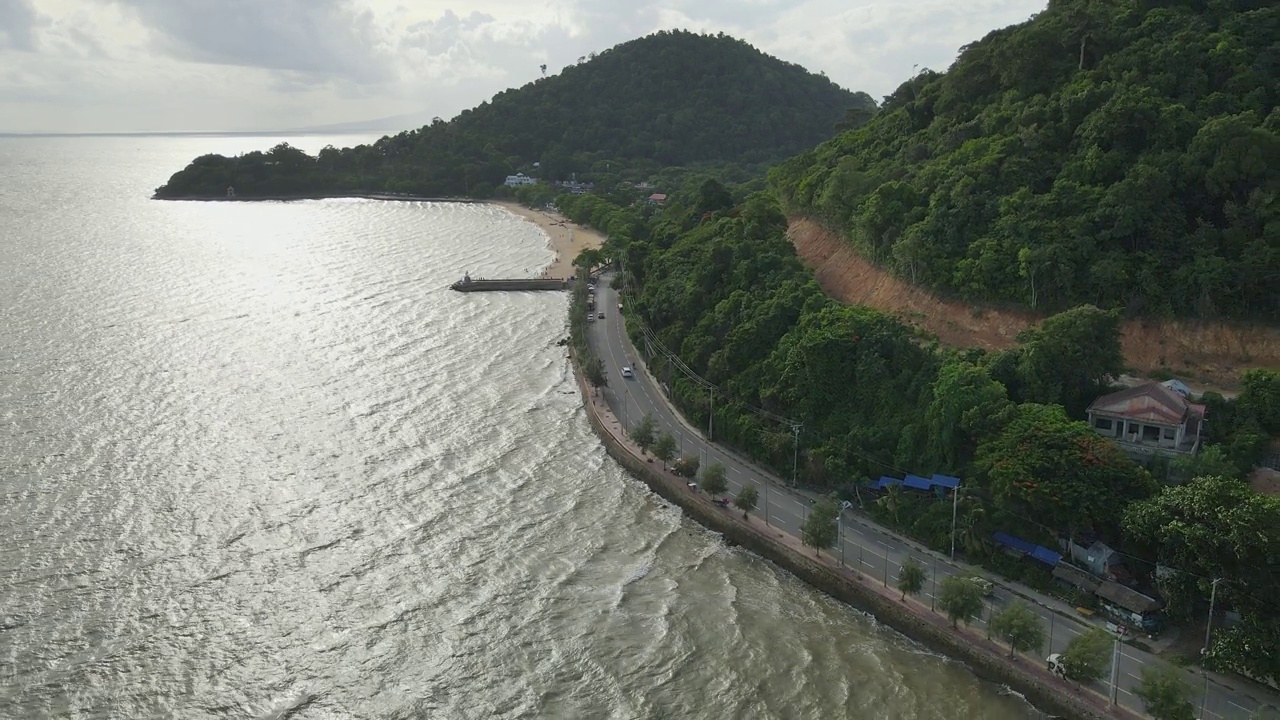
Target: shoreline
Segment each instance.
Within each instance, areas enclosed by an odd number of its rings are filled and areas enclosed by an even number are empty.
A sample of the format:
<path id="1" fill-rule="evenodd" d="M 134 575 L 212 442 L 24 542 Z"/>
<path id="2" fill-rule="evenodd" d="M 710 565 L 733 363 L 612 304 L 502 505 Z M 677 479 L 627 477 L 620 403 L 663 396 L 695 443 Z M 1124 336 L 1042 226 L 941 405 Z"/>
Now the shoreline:
<path id="1" fill-rule="evenodd" d="M 1008 658 L 1005 646 L 999 645 L 970 627 L 952 628 L 944 616 L 930 609 L 926 603 L 913 597 L 900 600 L 897 588 L 881 587 L 862 573 L 836 564 L 833 559 L 824 555 L 816 557 L 795 537 L 779 531 L 753 515 L 745 519 L 739 511 L 720 508 L 702 493 L 689 490 L 685 480 L 668 471 L 660 472 L 649 457 L 625 435 L 620 423 L 598 394 L 593 392 L 572 351 L 569 358 L 588 421 L 609 456 L 658 495 L 680 507 L 691 520 L 784 569 L 814 589 L 864 612 L 906 637 L 967 666 L 976 676 L 1021 694 L 1032 707 L 1063 717 L 1096 720 L 1109 717 L 1136 720 L 1141 716 L 1117 705 L 1108 707 L 1104 699 L 1068 681 L 1052 676 L 1037 658 L 1023 654 Z"/>
<path id="2" fill-rule="evenodd" d="M 504 209 L 532 223 L 542 230 L 548 239 L 548 246 L 555 256 L 551 263 L 540 273 L 539 278 L 549 279 L 553 278 L 560 279 L 569 278 L 574 275 L 573 261 L 583 249 L 599 249 L 604 244 L 604 236 L 596 230 L 576 224 L 557 213 L 531 209 L 512 201 L 499 201 L 493 200 L 486 203 Z"/>

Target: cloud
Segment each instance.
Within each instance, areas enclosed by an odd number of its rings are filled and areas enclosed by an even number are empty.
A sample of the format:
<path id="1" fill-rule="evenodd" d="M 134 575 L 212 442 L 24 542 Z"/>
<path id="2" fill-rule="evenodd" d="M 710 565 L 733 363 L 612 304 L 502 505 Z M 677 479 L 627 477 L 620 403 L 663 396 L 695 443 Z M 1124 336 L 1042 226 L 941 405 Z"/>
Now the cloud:
<path id="1" fill-rule="evenodd" d="M 383 51 L 380 34 L 371 11 L 344 0 L 117 0 L 119 4 L 133 11 L 140 22 L 151 32 L 156 48 L 173 58 L 193 62 L 269 69 L 293 74 L 292 81 L 304 85 L 308 79 L 320 84 L 329 80 L 376 81 L 386 78 L 391 60 Z"/>
<path id="2" fill-rule="evenodd" d="M 826 75 L 844 87 L 879 97 L 890 93 L 917 68 L 946 69 L 961 46 L 1043 9 L 1043 0 L 806 0 L 363 0 L 0 0 L 0 131 L 185 129 L 202 131 L 318 125 L 412 113 L 449 118 L 503 90 L 536 80 L 544 63 L 552 75 L 579 58 L 663 29 L 681 29 L 733 35 L 772 55 Z"/>
<path id="3" fill-rule="evenodd" d="M 0 0 L 0 49 L 9 49 L 32 52 L 35 48 L 35 30 L 42 23 L 42 18 L 35 10 L 30 0 Z"/>

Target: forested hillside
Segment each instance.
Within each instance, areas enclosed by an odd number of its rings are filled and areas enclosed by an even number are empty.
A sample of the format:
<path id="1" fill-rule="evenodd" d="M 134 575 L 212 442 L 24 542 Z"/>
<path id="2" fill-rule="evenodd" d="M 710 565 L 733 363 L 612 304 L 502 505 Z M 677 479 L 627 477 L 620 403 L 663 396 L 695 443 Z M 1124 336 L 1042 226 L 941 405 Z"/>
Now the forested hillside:
<path id="1" fill-rule="evenodd" d="M 1090 535 L 1129 552 L 1129 569 L 1168 600 L 1167 617 L 1188 624 L 1204 619 L 1216 577 L 1216 610 L 1237 610 L 1244 621 L 1233 628 L 1216 628 L 1209 660 L 1213 666 L 1280 682 L 1280 616 L 1272 610 L 1280 579 L 1268 566 L 1280 540 L 1280 498 L 1259 495 L 1239 478 L 1260 458 L 1272 433 L 1280 432 L 1280 373 L 1257 368 L 1244 374 L 1238 400 L 1206 395 L 1210 421 L 1201 453 L 1145 470 L 1083 420 L 1085 407 L 1123 367 L 1118 335 L 1119 313 L 1085 305 L 1051 316 L 1020 336 L 1018 346 L 995 352 L 940 347 L 888 315 L 866 308 L 845 306 L 825 295 L 799 260 L 786 236 L 787 221 L 771 194 L 731 192 L 711 180 L 673 192 L 666 206 L 614 206 L 595 195 L 561 196 L 559 206 L 574 221 L 592 224 L 610 236 L 601 252 L 584 253 L 586 265 L 613 262 L 624 297 L 625 321 L 649 372 L 660 378 L 693 425 L 705 427 L 714 411 L 715 438 L 777 471 L 818 492 L 834 492 L 865 509 L 878 520 L 945 552 L 955 509 L 957 549 L 967 557 L 1046 592 L 1061 592 L 1044 566 L 1010 559 L 991 540 L 1001 530 L 1054 548 L 1059 536 Z M 961 476 L 965 490 L 954 507 L 949 497 L 892 488 L 876 495 L 865 487 L 869 479 L 911 473 Z M 1157 577 L 1156 561 L 1182 572 Z M 1090 600 L 1066 595 L 1076 605 Z"/>
<path id="2" fill-rule="evenodd" d="M 779 161 L 829 138 L 850 109 L 874 110 L 875 102 L 864 93 L 852 93 L 805 69 L 764 54 L 744 42 L 722 35 L 712 36 L 679 31 L 658 33 L 620 45 L 553 75 L 503 93 L 447 122 L 441 121 L 355 148 L 325 148 L 314 158 L 286 145 L 233 158 L 211 155 L 199 157 L 155 192 L 159 198 L 221 195 L 232 185 L 241 197 L 306 192 L 384 191 L 434 195 L 489 196 L 507 175 L 520 171 L 551 181 L 630 168 L 640 177 L 668 166 L 715 163 L 754 165 Z"/>
<path id="3" fill-rule="evenodd" d="M 1278 319 L 1280 308 L 1275 278 L 1280 275 L 1280 111 L 1276 110 L 1280 71 L 1280 6 L 1258 0 L 1051 0 L 1046 10 L 1024 24 L 996 31 L 967 47 L 946 74 L 925 71 L 896 90 L 873 120 L 783 164 L 770 177 L 788 212 L 815 216 L 842 232 L 864 255 L 912 281 L 968 299 L 1015 303 L 1036 310 L 1058 310 L 1085 303 L 1141 315 Z"/>

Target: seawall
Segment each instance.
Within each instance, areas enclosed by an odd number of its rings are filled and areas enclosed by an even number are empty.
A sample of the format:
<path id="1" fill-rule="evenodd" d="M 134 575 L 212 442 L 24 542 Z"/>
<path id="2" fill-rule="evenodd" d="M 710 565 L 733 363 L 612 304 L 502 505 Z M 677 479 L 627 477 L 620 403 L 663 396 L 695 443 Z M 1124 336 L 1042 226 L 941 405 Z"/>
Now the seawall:
<path id="1" fill-rule="evenodd" d="M 967 664 L 981 679 L 1010 687 L 1039 709 L 1057 716 L 1087 720 L 1141 717 L 1123 708 L 1108 708 L 1097 696 L 1049 673 L 1038 659 L 1024 657 L 1008 658 L 1005 649 L 969 629 L 953 630 L 942 614 L 913 610 L 916 600 L 899 601 L 899 592 L 851 570 L 836 567 L 828 558 L 817 559 L 795 539 L 765 524 L 758 518 L 743 519 L 741 512 L 716 506 L 706 495 L 689 489 L 686 480 L 659 468 L 628 440 L 602 399 L 592 392 L 576 361 L 572 360 L 588 418 L 609 455 L 663 498 L 680 506 L 691 518 L 733 542 L 777 564 L 824 593 L 874 616 L 877 620 L 912 639 Z"/>

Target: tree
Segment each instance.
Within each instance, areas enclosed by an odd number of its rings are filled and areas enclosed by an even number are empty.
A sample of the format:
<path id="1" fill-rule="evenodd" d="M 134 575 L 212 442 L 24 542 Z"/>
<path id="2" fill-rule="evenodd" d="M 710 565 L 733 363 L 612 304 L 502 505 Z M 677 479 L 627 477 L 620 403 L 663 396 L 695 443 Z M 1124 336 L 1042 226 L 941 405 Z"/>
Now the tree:
<path id="1" fill-rule="evenodd" d="M 1037 650 L 1044 645 L 1045 635 L 1043 624 L 1038 616 L 1025 604 L 1019 600 L 1015 600 L 994 615 L 990 621 L 990 631 L 1010 645 L 1010 658 L 1017 652 L 1029 650 Z"/>
<path id="2" fill-rule="evenodd" d="M 1119 315 L 1116 311 L 1103 311 L 1091 305 L 1085 305 L 1049 317 L 1036 328 L 1024 332 L 1019 338 L 1024 348 L 1021 371 L 1027 388 L 1027 399 L 1046 404 L 1061 403 L 1073 417 L 1080 417 L 1089 403 L 1106 387 L 1109 380 L 1123 373 L 1124 365 L 1120 344 Z"/>
<path id="3" fill-rule="evenodd" d="M 677 444 L 675 439 L 670 432 L 664 431 L 655 441 L 652 450 L 655 456 L 663 462 L 663 469 L 667 470 L 667 464 L 675 455 L 677 448 Z"/>
<path id="4" fill-rule="evenodd" d="M 743 511 L 743 518 L 746 519 L 750 511 L 756 507 L 758 496 L 758 491 L 754 485 L 748 485 L 741 490 L 734 501 L 735 506 Z"/>
<path id="5" fill-rule="evenodd" d="M 1141 698 L 1148 713 L 1156 720 L 1195 720 L 1196 714 L 1191 701 L 1192 689 L 1181 677 L 1176 669 L 1163 665 L 1143 666 L 1141 683 L 1135 694 Z"/>
<path id="6" fill-rule="evenodd" d="M 1271 636 L 1280 634 L 1269 630 L 1268 618 L 1274 617 L 1274 598 L 1280 595 L 1280 575 L 1272 571 L 1280 538 L 1280 497 L 1259 494 L 1243 481 L 1219 477 L 1201 477 L 1181 486 L 1165 487 L 1155 497 L 1130 505 L 1124 515 L 1124 528 L 1138 547 L 1150 550 L 1161 563 L 1194 576 L 1220 579 L 1217 602 L 1235 607 L 1242 614 L 1242 622 L 1229 633 L 1221 633 L 1210 650 L 1210 659 L 1221 666 L 1241 669 L 1261 678 L 1280 678 L 1280 652 L 1269 650 Z M 1168 583 L 1163 588 L 1171 605 L 1191 608 L 1208 600 L 1210 585 L 1208 581 Z"/>
<path id="7" fill-rule="evenodd" d="M 1156 487 L 1150 475 L 1113 444 L 1100 436 L 1085 423 L 1069 420 L 1061 407 L 1028 403 L 1018 406 L 1014 419 L 994 438 L 979 445 L 975 466 L 988 481 L 992 498 L 1001 509 L 1037 520 L 1074 538 L 1077 528 L 1091 527 L 1111 534 L 1117 530 L 1123 510 L 1128 503 L 1149 496 Z"/>
<path id="8" fill-rule="evenodd" d="M 837 504 L 833 498 L 828 497 L 822 499 L 812 507 L 802 526 L 802 541 L 805 545 L 815 549 L 815 555 L 820 554 L 821 549 L 831 547 L 837 538 L 837 528 L 835 524 L 839 511 Z"/>
<path id="9" fill-rule="evenodd" d="M 719 463 L 712 463 L 703 470 L 702 474 L 701 483 L 704 490 L 711 495 L 718 495 L 724 492 L 727 488 L 726 474 L 725 467 Z"/>
<path id="10" fill-rule="evenodd" d="M 929 430 L 929 454 L 936 465 L 953 470 L 958 470 L 968 463 L 979 443 L 996 435 L 1016 415 L 1016 407 L 1009 399 L 1005 387 L 991 378 L 987 369 L 958 357 L 951 357 L 943 364 L 933 387 L 932 398 L 926 413 Z"/>
<path id="11" fill-rule="evenodd" d="M 923 588 L 927 576 L 923 565 L 913 557 L 908 557 L 901 565 L 898 578 L 898 587 L 902 593 L 900 600 L 905 601 L 905 595 L 909 593 L 913 595 L 918 594 Z"/>
<path id="12" fill-rule="evenodd" d="M 938 596 L 938 605 L 947 615 L 954 629 L 961 620 L 967 625 L 980 614 L 983 607 L 983 593 L 981 588 L 964 575 L 949 575 L 940 584 Z"/>
<path id="13" fill-rule="evenodd" d="M 700 462 L 697 456 L 682 456 L 676 460 L 673 466 L 673 470 L 677 475 L 687 478 L 694 478 L 698 472 Z"/>
<path id="14" fill-rule="evenodd" d="M 632 439 L 644 450 L 649 450 L 653 445 L 656 440 L 656 422 L 651 414 L 646 414 L 637 425 L 632 432 Z"/>
<path id="15" fill-rule="evenodd" d="M 1073 638 L 1061 655 L 1061 662 L 1066 676 L 1076 682 L 1087 683 L 1102 679 L 1109 669 L 1115 638 L 1102 628 L 1094 627 Z"/>
<path id="16" fill-rule="evenodd" d="M 584 364 L 584 372 L 588 380 L 593 386 L 598 387 L 607 386 L 607 377 L 605 371 L 603 362 L 598 357 L 592 356 L 588 356 Z"/>

